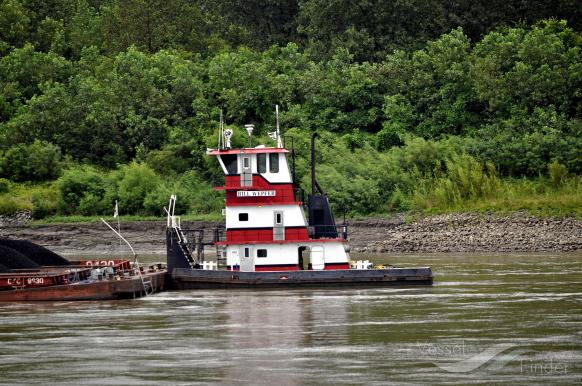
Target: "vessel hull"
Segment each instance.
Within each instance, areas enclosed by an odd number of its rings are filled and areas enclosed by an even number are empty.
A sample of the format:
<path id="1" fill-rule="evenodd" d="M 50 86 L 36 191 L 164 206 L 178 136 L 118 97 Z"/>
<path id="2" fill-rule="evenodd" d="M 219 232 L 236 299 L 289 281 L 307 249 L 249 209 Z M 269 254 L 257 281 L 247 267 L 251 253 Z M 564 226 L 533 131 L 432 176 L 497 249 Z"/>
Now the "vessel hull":
<path id="1" fill-rule="evenodd" d="M 248 288 L 315 287 L 335 287 L 396 286 L 431 285 L 433 281 L 432 270 L 426 266 L 417 268 L 356 269 L 318 270 L 254 272 L 208 270 L 177 268 L 172 271 L 170 284 L 171 289 L 199 289 L 222 288 Z"/>
<path id="2" fill-rule="evenodd" d="M 116 280 L 110 280 L 87 283 L 79 282 L 81 283 L 68 284 L 45 287 L 19 289 L 0 291 L 0 302 L 44 301 L 72 301 L 95 300 L 131 299 L 144 296 L 144 290 L 142 282 L 137 275 L 135 278 Z M 166 279 L 167 273 L 163 271 L 145 274 L 144 277 L 150 279 L 153 292 L 158 292 L 164 290 L 166 286 Z"/>

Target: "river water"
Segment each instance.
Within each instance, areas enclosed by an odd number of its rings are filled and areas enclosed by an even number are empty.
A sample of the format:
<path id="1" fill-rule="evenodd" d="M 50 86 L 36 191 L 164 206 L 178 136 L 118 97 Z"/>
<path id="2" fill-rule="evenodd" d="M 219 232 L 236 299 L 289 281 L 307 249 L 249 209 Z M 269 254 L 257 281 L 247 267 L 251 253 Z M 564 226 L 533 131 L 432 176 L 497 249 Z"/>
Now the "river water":
<path id="1" fill-rule="evenodd" d="M 515 384 L 580 384 L 582 380 L 582 255 L 513 255 L 491 256 L 470 255 L 374 256 L 373 261 L 399 265 L 432 266 L 435 273 L 435 284 L 430 287 L 402 288 L 259 290 L 230 291 L 226 290 L 167 292 L 139 300 L 95 302 L 0 304 L 0 384 L 10 385 L 49 384 L 156 384 L 298 385 L 483 384 L 511 382 Z"/>

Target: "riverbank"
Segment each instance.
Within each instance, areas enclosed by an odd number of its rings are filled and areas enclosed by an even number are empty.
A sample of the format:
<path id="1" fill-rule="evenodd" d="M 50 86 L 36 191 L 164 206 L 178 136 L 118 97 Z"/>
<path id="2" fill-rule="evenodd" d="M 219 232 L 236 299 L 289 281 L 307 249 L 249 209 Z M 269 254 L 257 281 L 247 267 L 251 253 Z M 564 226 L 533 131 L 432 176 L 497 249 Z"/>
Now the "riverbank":
<path id="1" fill-rule="evenodd" d="M 421 217 L 409 222 L 405 221 L 404 214 L 388 218 L 380 218 L 348 221 L 351 250 L 355 252 L 377 253 L 384 252 L 402 253 L 417 252 L 430 253 L 472 252 L 569 252 L 582 250 L 582 220 L 571 217 L 560 218 L 556 217 L 539 218 L 520 212 L 509 215 L 464 213 Z M 94 223 L 30 225 L 25 215 L 20 215 L 21 222 L 0 219 L 0 237 L 27 239 L 48 247 L 58 253 L 66 255 L 91 255 L 127 253 L 127 249 L 103 223 Z M 165 254 L 165 221 L 133 221 L 121 223 L 121 232 L 132 244 L 139 254 Z M 215 228 L 224 226 L 222 222 L 202 221 L 187 221 L 182 224 L 183 228 Z"/>

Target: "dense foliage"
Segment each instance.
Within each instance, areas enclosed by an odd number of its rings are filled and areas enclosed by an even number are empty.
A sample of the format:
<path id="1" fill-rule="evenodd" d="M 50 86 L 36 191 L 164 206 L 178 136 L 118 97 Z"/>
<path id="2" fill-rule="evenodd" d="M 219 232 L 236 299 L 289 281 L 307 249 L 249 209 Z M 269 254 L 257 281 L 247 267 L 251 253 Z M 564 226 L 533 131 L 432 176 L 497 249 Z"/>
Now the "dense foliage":
<path id="1" fill-rule="evenodd" d="M 159 214 L 170 193 L 178 193 L 181 213 L 208 213 L 222 206 L 222 197 L 210 187 L 222 178 L 215 162 L 204 155 L 206 147 L 216 146 L 219 109 L 236 132 L 235 141 L 244 141 L 241 125 L 254 122 L 259 137 L 273 129 L 275 104 L 282 106 L 282 125 L 296 143 L 298 180 L 308 187 L 307 149 L 310 132 L 320 131 L 320 182 L 329 192 L 336 210 L 354 215 L 418 209 L 460 209 L 489 200 L 503 201 L 515 189 L 541 196 L 573 194 L 573 202 L 579 202 L 582 167 L 582 42 L 580 9 L 574 0 L 466 2 L 401 0 L 392 2 L 332 0 L 271 1 L 101 0 L 0 0 L 0 213 L 31 206 L 36 216 L 109 213 L 116 199 L 125 214 Z"/>

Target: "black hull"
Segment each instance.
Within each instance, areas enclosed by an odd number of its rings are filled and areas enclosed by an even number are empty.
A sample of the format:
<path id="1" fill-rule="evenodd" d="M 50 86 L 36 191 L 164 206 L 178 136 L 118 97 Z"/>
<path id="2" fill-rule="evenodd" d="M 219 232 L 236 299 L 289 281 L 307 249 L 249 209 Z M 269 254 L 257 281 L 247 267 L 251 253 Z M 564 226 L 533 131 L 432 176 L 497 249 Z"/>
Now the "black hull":
<path id="1" fill-rule="evenodd" d="M 432 270 L 426 266 L 421 268 L 395 268 L 358 270 L 354 269 L 346 270 L 296 271 L 250 272 L 210 270 L 179 268 L 174 269 L 171 276 L 170 285 L 172 289 L 202 289 L 225 288 L 279 288 L 302 287 L 357 287 L 380 286 L 404 286 L 431 285 L 433 281 Z"/>

